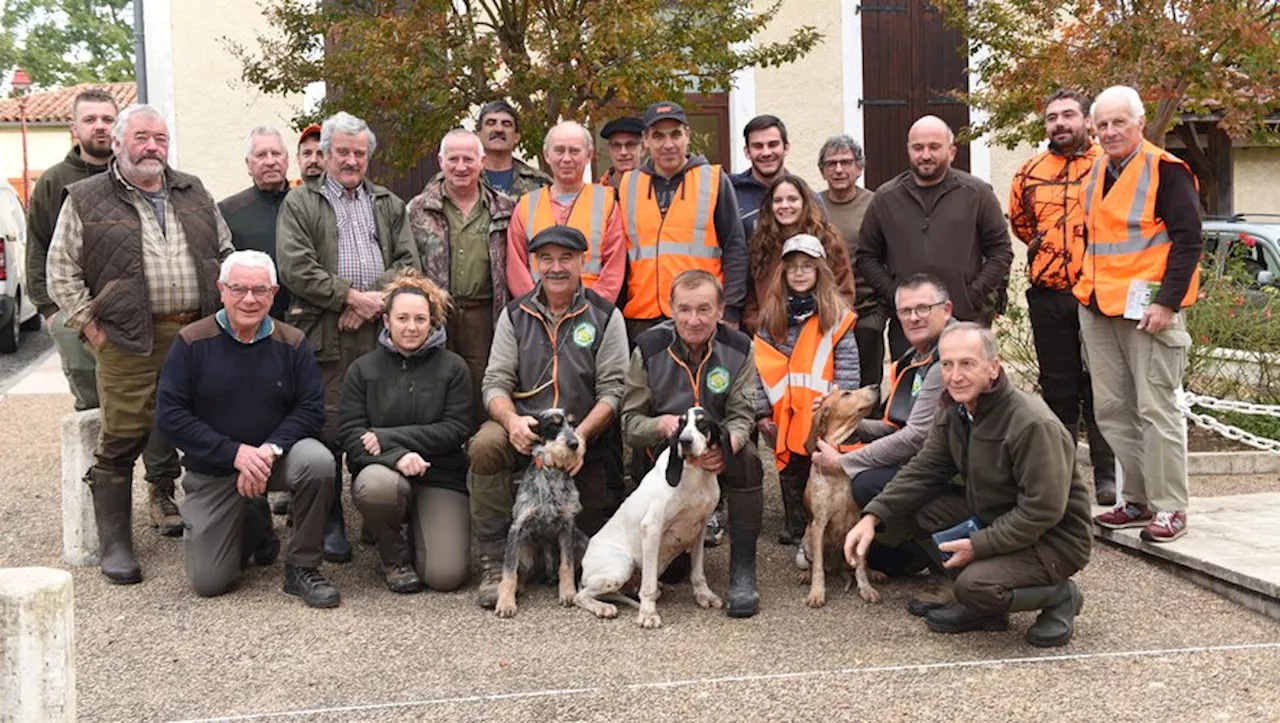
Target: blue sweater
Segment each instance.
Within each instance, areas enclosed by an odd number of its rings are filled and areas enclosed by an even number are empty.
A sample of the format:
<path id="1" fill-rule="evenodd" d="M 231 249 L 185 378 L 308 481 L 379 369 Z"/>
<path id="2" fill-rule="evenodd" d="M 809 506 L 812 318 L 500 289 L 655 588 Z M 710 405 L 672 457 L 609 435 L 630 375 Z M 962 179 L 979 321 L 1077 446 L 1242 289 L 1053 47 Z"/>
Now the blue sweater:
<path id="1" fill-rule="evenodd" d="M 184 453 L 183 465 L 193 472 L 214 475 L 235 475 L 234 460 L 240 444 L 255 446 L 271 442 L 288 451 L 297 440 L 319 436 L 324 420 L 323 386 L 319 367 L 303 333 L 295 327 L 268 319 L 255 341 L 247 345 L 233 338 L 219 323 L 220 312 L 183 327 L 170 348 L 158 385 L 156 420 L 158 428 Z"/>

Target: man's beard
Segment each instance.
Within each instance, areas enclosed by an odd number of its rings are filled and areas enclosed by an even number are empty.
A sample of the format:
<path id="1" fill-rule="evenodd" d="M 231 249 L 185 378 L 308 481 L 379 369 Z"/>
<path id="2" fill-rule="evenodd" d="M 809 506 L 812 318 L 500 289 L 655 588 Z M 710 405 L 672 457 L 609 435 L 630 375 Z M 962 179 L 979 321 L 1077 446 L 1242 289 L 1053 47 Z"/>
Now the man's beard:
<path id="1" fill-rule="evenodd" d="M 145 157 L 136 162 L 129 158 L 127 154 L 122 154 L 118 159 L 119 166 L 126 176 L 130 181 L 137 182 L 151 181 L 163 176 L 164 162 L 153 157 Z M 150 160 L 159 162 L 159 168 L 149 165 L 143 168 L 142 162 Z"/>
<path id="2" fill-rule="evenodd" d="M 1071 151 L 1075 151 L 1084 147 L 1087 141 L 1087 135 L 1083 132 L 1072 135 L 1066 145 L 1059 144 L 1050 137 L 1049 142 L 1049 146 L 1051 150 L 1061 155 Z"/>
<path id="3" fill-rule="evenodd" d="M 86 154 L 98 160 L 106 160 L 110 158 L 112 154 L 112 143 L 110 137 L 100 144 L 91 137 L 78 139 L 81 151 Z"/>

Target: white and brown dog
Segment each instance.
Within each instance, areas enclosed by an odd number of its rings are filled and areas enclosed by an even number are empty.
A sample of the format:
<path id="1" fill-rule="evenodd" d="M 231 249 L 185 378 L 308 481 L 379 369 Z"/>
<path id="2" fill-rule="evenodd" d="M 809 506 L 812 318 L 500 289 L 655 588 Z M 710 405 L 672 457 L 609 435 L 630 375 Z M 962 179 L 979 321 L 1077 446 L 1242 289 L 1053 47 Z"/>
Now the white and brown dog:
<path id="1" fill-rule="evenodd" d="M 842 549 L 845 537 L 860 518 L 860 511 L 852 496 L 849 479 L 842 474 L 830 477 L 822 473 L 816 464 L 811 466 L 804 493 L 804 502 L 811 520 L 806 529 L 802 544 L 805 555 L 810 563 L 810 591 L 806 603 L 811 607 L 822 607 L 826 599 L 825 574 L 827 565 L 837 570 L 849 570 Z M 879 395 L 872 386 L 856 390 L 837 390 L 829 394 L 815 414 L 806 447 L 811 456 L 815 452 L 817 440 L 821 439 L 834 446 L 843 443 L 874 407 Z M 860 597 L 867 602 L 880 602 L 880 593 L 872 586 L 865 559 L 859 559 L 854 572 Z M 845 590 L 852 586 L 853 580 L 848 579 Z M 873 572 L 879 581 L 884 576 Z"/>
<path id="2" fill-rule="evenodd" d="M 617 594 L 633 580 L 638 567 L 640 574 L 638 623 L 645 628 L 660 628 L 661 620 L 655 609 L 660 592 L 659 576 L 680 553 L 689 552 L 691 560 L 691 582 L 697 604 L 703 608 L 722 608 L 722 600 L 709 589 L 704 572 L 703 535 L 707 520 L 717 504 L 720 493 L 717 476 L 688 462 L 717 447 L 727 455 L 731 453 L 726 432 L 702 407 L 692 407 L 681 418 L 668 447 L 659 455 L 654 467 L 603 528 L 590 540 L 582 562 L 581 586 L 574 603 L 601 618 L 616 618 L 617 608 L 601 598 L 634 605 L 634 601 Z"/>

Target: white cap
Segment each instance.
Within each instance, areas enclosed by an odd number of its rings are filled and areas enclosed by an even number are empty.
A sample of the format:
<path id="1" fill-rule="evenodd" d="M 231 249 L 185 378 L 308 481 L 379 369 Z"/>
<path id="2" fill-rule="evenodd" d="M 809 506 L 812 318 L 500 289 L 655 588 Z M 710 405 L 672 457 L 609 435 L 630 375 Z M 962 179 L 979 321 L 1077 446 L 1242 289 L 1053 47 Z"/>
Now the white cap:
<path id="1" fill-rule="evenodd" d="M 797 234 L 786 241 L 782 250 L 783 257 L 790 253 L 795 252 L 803 253 L 817 259 L 826 259 L 826 253 L 820 240 L 811 234 Z"/>

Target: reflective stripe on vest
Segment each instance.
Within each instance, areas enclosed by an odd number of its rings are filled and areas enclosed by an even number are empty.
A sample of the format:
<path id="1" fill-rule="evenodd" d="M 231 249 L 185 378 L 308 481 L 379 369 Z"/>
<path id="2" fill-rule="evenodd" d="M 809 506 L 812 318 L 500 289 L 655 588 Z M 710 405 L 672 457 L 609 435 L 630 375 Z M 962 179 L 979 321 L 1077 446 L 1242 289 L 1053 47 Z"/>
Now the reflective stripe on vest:
<path id="1" fill-rule="evenodd" d="M 785 355 L 757 334 L 755 346 L 757 369 L 769 400 L 778 429 L 774 456 L 780 470 L 789 463 L 792 453 L 807 454 L 805 447 L 812 425 L 812 405 L 814 401 L 834 388 L 834 346 L 854 325 L 857 316 L 851 312 L 846 312 L 840 321 L 824 333 L 819 333 L 819 318 L 815 315 L 806 322 L 790 355 Z"/>
<path id="2" fill-rule="evenodd" d="M 1159 165 L 1163 159 L 1178 163 L 1191 172 L 1184 162 L 1145 140 L 1106 193 L 1104 178 L 1109 160 L 1107 156 L 1100 157 L 1093 167 L 1085 192 L 1085 209 L 1087 234 L 1082 273 L 1073 290 L 1076 297 L 1083 304 L 1094 304 L 1103 315 L 1115 317 L 1123 316 L 1132 280 L 1142 280 L 1157 284 L 1163 279 L 1171 244 L 1166 225 L 1154 215 L 1159 185 Z M 1186 307 L 1195 302 L 1199 285 L 1198 265 L 1180 305 Z"/>
<path id="3" fill-rule="evenodd" d="M 584 285 L 590 288 L 598 278 L 602 267 L 601 251 L 608 218 L 614 207 L 614 197 L 611 189 L 587 183 L 581 190 L 572 204 L 564 225 L 579 229 L 588 240 L 588 248 L 585 254 L 582 278 Z M 525 220 L 526 238 L 531 240 L 537 233 L 557 224 L 556 213 L 550 187 L 544 187 L 531 191 L 520 198 L 515 213 L 524 215 Z M 540 280 L 540 274 L 530 259 L 530 272 L 535 283 Z M 585 201 L 581 208 L 578 201 Z"/>
<path id="4" fill-rule="evenodd" d="M 671 315 L 669 305 L 670 283 L 679 273 L 691 269 L 703 269 L 722 279 L 721 250 L 714 226 L 714 211 L 719 198 L 721 168 L 704 164 L 686 170 L 664 215 L 652 193 L 652 176 L 637 170 L 627 172 L 620 183 L 619 194 L 629 257 L 628 301 L 623 314 L 629 318 L 648 319 Z"/>

